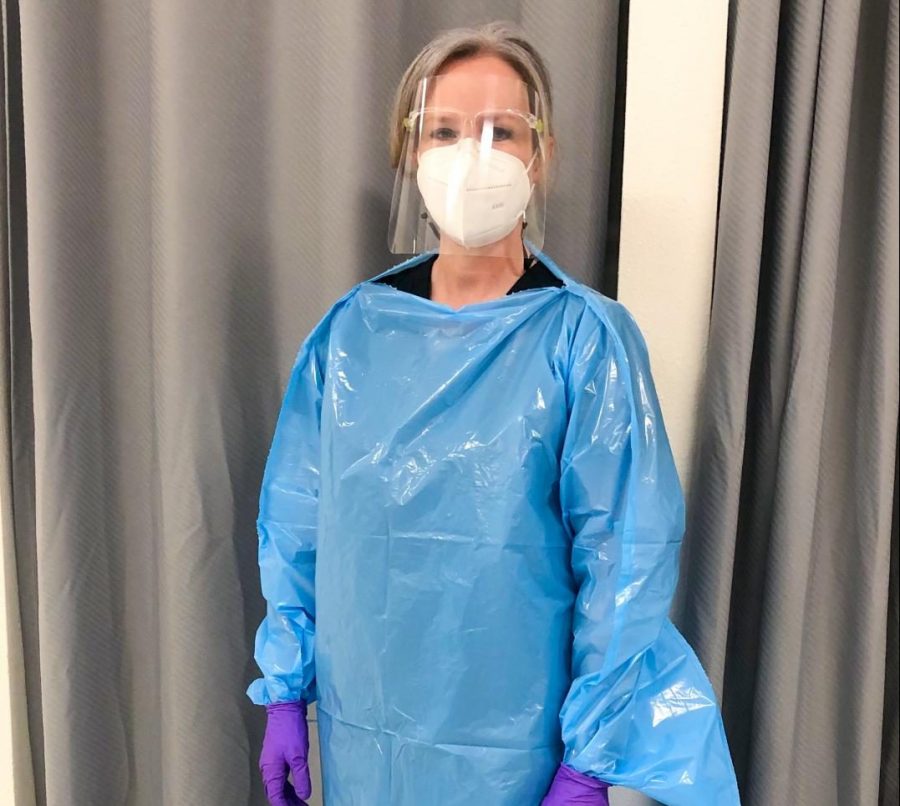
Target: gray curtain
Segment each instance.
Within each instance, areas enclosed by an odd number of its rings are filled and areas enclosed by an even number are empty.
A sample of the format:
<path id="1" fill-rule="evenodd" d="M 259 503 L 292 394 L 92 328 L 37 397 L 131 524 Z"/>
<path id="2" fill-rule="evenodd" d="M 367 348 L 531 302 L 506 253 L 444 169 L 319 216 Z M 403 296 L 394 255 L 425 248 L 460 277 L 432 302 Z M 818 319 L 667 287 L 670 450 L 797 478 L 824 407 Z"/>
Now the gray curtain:
<path id="1" fill-rule="evenodd" d="M 898 803 L 897 494 L 898 360 L 898 0 L 735 0 L 731 9 L 720 207 L 707 374 L 680 589 L 684 604 L 680 622 L 723 695 L 723 712 L 743 796 L 747 806 Z"/>
<path id="2" fill-rule="evenodd" d="M 438 29 L 502 18 L 520 22 L 549 60 L 555 87 L 561 170 L 551 205 L 547 250 L 572 274 L 597 283 L 606 230 L 615 86 L 618 3 L 473 0 L 456 3 L 347 0 L 341 2 L 64 0 L 23 3 L 4 0 L 7 193 L 3 378 L 3 535 L 16 572 L 15 617 L 22 632 L 27 710 L 19 716 L 30 740 L 16 751 L 34 770 L 35 792 L 20 791 L 21 803 L 171 806 L 264 803 L 256 766 L 264 715 L 243 694 L 255 671 L 252 638 L 264 611 L 258 580 L 255 521 L 262 470 L 288 373 L 300 342 L 328 306 L 351 285 L 401 260 L 384 247 L 392 182 L 386 151 L 387 109 L 403 68 Z"/>

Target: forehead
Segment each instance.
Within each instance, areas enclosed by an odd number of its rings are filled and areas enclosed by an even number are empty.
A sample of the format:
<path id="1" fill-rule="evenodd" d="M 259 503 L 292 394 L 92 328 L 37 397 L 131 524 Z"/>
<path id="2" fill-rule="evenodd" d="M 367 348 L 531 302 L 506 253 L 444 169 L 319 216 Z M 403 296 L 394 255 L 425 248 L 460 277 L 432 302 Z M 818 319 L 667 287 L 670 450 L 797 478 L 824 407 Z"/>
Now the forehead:
<path id="1" fill-rule="evenodd" d="M 519 79 L 504 75 L 491 74 L 447 73 L 426 80 L 424 89 L 425 95 L 424 102 L 426 106 L 445 107 L 473 114 L 485 109 L 514 109 L 524 112 L 531 111 L 530 93 L 526 84 Z"/>

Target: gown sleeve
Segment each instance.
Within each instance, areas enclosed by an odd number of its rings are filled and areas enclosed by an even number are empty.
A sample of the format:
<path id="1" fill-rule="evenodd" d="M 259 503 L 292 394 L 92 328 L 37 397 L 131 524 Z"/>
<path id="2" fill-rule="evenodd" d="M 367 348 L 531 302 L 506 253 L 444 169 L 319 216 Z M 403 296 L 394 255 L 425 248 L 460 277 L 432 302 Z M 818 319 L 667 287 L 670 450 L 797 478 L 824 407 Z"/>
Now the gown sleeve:
<path id="1" fill-rule="evenodd" d="M 634 320 L 621 304 L 604 298 L 590 302 L 573 335 L 567 382 L 569 418 L 561 462 L 560 499 L 564 522 L 572 540 L 571 565 L 577 593 L 573 619 L 572 682 L 560 713 L 565 765 L 607 783 L 631 788 L 672 806 L 729 806 L 740 803 L 735 776 L 715 695 L 697 657 L 668 617 L 678 573 L 679 552 L 684 526 L 684 500 L 651 375 L 645 342 Z"/>
<path id="2" fill-rule="evenodd" d="M 259 566 L 262 592 L 267 604 L 267 612 L 257 631 L 255 645 L 255 659 L 263 675 L 248 687 L 247 694 L 254 703 L 259 705 L 300 700 L 315 701 L 315 576 L 320 458 L 320 428 L 326 349 L 327 322 L 323 318 L 302 344 L 292 369 L 277 421 L 262 480 L 257 521 Z"/>

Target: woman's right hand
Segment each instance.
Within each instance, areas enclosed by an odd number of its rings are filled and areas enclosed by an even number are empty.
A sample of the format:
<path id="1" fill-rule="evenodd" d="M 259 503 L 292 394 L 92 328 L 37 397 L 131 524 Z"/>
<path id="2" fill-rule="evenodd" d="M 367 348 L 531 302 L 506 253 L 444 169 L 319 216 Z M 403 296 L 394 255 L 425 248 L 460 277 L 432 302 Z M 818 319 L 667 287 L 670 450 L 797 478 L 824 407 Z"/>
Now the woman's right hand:
<path id="1" fill-rule="evenodd" d="M 306 703 L 301 701 L 267 704 L 267 722 L 259 764 L 268 800 L 272 806 L 306 806 L 304 800 L 311 796 L 311 783 L 308 764 L 309 744 Z M 293 785 L 288 780 L 289 771 L 293 776 Z"/>

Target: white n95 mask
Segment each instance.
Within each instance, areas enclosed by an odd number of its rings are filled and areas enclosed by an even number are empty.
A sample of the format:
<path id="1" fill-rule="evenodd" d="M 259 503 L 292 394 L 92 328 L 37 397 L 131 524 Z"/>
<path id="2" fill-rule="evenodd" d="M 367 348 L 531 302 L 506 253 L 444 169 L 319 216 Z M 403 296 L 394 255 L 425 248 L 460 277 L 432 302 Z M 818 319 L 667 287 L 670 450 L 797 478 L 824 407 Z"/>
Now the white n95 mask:
<path id="1" fill-rule="evenodd" d="M 465 138 L 451 145 L 432 148 L 419 153 L 417 184 L 428 212 L 442 232 L 465 248 L 477 248 L 499 241 L 510 233 L 524 215 L 533 189 L 528 173 L 532 160 L 527 167 L 516 156 L 491 147 L 482 155 L 479 151 L 478 142 L 472 138 Z"/>

